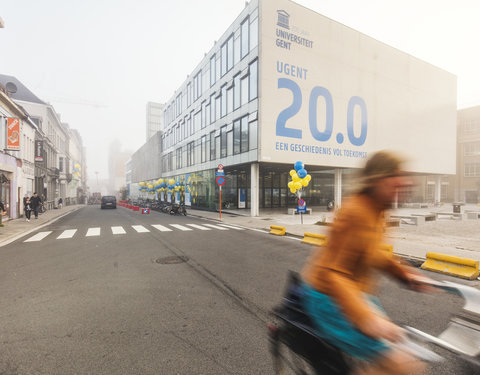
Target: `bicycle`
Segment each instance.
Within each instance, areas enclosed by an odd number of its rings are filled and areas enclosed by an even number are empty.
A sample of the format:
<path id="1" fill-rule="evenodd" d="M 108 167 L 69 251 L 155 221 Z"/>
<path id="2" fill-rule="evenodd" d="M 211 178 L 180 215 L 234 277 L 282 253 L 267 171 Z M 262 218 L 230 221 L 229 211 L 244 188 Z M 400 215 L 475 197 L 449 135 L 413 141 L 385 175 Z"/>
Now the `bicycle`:
<path id="1" fill-rule="evenodd" d="M 39 204 L 38 212 L 41 213 L 45 213 L 47 210 L 44 203 L 43 202 Z"/>
<path id="2" fill-rule="evenodd" d="M 359 362 L 345 355 L 338 349 L 318 336 L 311 320 L 303 309 L 302 298 L 301 280 L 298 274 L 290 271 L 285 293 L 281 304 L 272 310 L 272 314 L 280 323 L 267 325 L 268 329 L 270 349 L 272 356 L 275 373 L 281 375 L 293 374 L 300 375 L 348 375 Z M 445 359 L 431 350 L 426 348 L 424 344 L 433 344 L 438 347 L 449 351 L 462 359 L 472 369 L 472 374 L 480 372 L 480 291 L 471 287 L 451 282 L 428 282 L 429 285 L 463 297 L 466 302 L 462 312 L 452 318 L 446 330 L 437 337 L 428 334 L 408 326 L 404 327 L 407 335 L 403 342 L 395 343 L 423 361 L 432 362 L 441 361 Z"/>

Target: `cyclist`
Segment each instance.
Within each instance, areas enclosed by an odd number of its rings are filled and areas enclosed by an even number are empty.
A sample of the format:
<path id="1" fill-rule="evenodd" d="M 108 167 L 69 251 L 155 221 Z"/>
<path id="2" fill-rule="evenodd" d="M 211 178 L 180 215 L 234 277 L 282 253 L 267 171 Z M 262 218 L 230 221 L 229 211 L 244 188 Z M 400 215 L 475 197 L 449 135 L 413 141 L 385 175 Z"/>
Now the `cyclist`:
<path id="1" fill-rule="evenodd" d="M 424 364 L 405 352 L 390 345 L 402 338 L 403 330 L 388 319 L 376 298 L 372 295 L 374 288 L 374 271 L 380 270 L 390 274 L 415 289 L 426 291 L 430 290 L 419 283 L 426 278 L 400 264 L 394 257 L 380 249 L 384 227 L 383 215 L 396 199 L 398 189 L 409 185 L 409 180 L 402 173 L 403 159 L 391 151 L 379 151 L 372 156 L 361 171 L 359 189 L 343 204 L 331 229 L 328 242 L 325 248 L 317 250 L 308 261 L 302 272 L 305 310 L 311 317 L 320 336 L 346 353 L 366 361 L 365 368 L 357 369 L 355 374 L 408 374 L 421 372 Z"/>

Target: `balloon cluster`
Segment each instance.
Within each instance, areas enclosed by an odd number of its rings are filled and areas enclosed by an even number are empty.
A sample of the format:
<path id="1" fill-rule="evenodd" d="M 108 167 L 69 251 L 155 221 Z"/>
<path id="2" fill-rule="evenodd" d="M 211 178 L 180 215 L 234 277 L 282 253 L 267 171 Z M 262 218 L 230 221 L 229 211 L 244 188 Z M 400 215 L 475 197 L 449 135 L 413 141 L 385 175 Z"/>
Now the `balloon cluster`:
<path id="1" fill-rule="evenodd" d="M 75 162 L 74 167 L 72 173 L 74 176 L 79 177 L 80 177 L 81 172 L 81 168 L 80 164 L 76 163 Z"/>
<path id="2" fill-rule="evenodd" d="M 311 177 L 307 172 L 304 167 L 304 163 L 298 160 L 294 165 L 294 169 L 290 170 L 290 175 L 293 179 L 287 183 L 291 193 L 296 194 L 297 192 L 301 193 L 301 189 L 303 189 L 303 187 L 307 187 L 311 179 Z"/>

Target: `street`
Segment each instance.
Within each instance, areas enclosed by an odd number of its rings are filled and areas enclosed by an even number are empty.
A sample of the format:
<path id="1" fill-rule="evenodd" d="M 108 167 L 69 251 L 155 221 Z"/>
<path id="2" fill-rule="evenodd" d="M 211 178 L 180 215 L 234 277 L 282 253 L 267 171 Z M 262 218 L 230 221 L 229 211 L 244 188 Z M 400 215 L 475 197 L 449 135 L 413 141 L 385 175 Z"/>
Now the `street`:
<path id="1" fill-rule="evenodd" d="M 270 319 L 268 312 L 280 300 L 288 269 L 299 271 L 312 249 L 293 238 L 275 236 L 238 226 L 220 225 L 216 222 L 190 216 L 173 216 L 156 212 L 145 215 L 122 208 L 103 210 L 98 206 L 86 206 L 2 248 L 0 252 L 0 313 L 3 327 L 1 331 L 0 374 L 273 374 L 265 325 Z M 435 335 L 443 330 L 451 314 L 459 310 L 462 304 L 460 299 L 447 294 L 421 295 L 401 288 L 393 282 L 382 280 L 381 299 L 389 315 L 398 323 L 410 325 Z M 447 361 L 431 368 L 430 374 L 464 374 L 460 363 L 447 353 Z M 459 280 L 429 273 L 435 279 Z"/>

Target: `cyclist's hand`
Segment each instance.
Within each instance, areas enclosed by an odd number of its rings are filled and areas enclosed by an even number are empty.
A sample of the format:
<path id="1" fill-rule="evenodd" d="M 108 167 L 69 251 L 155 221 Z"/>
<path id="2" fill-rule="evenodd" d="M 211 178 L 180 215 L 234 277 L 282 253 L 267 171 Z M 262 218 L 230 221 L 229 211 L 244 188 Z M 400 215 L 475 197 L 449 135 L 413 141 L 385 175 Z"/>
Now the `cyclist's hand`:
<path id="1" fill-rule="evenodd" d="M 429 293 L 438 292 L 441 291 L 430 284 L 435 281 L 431 280 L 433 279 L 427 277 L 420 274 L 411 272 L 409 275 L 409 280 L 408 284 L 409 288 L 415 291 L 420 292 Z"/>
<path id="2" fill-rule="evenodd" d="M 378 316 L 369 321 L 366 326 L 363 327 L 363 332 L 369 336 L 378 339 L 385 339 L 392 342 L 395 342 L 403 338 L 404 334 L 404 330 L 389 320 Z"/>

